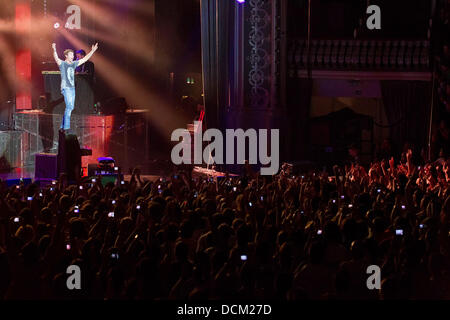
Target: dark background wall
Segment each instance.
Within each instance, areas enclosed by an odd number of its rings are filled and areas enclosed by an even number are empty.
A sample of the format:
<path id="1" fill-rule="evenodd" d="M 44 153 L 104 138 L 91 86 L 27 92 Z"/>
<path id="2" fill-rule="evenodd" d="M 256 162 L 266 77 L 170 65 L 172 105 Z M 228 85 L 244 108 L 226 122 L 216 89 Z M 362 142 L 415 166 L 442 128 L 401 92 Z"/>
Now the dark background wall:
<path id="1" fill-rule="evenodd" d="M 369 3 L 380 6 L 382 23 L 382 29 L 378 31 L 365 32 L 363 37 L 370 38 L 399 38 L 406 39 L 410 38 L 414 39 L 426 37 L 429 20 L 431 12 L 431 0 L 374 0 Z M 312 5 L 311 16 L 311 33 L 313 38 L 340 39 L 353 38 L 354 29 L 358 27 L 361 19 L 364 27 L 368 16 L 366 13 L 367 5 L 367 0 L 311 0 Z M 289 12 L 288 27 L 288 31 L 290 35 L 298 37 L 307 37 L 307 14 L 308 0 L 288 0 Z"/>

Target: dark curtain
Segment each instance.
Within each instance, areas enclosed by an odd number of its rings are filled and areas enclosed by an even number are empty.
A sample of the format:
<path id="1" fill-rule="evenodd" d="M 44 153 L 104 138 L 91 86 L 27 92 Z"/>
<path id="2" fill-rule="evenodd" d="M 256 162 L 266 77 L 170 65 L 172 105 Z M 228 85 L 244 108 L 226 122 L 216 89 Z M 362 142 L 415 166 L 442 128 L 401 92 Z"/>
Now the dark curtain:
<path id="1" fill-rule="evenodd" d="M 202 64 L 204 89 L 205 119 L 208 128 L 217 128 L 219 129 L 224 127 L 224 113 L 226 109 L 229 83 L 229 72 L 230 56 L 229 52 L 230 44 L 230 14 L 231 5 L 230 1 L 212 0 L 201 0 L 201 20 L 202 26 L 201 30 L 202 42 Z"/>
<path id="2" fill-rule="evenodd" d="M 308 79 L 292 78 L 287 81 L 287 124 L 284 135 L 289 139 L 281 140 L 286 144 L 283 149 L 287 148 L 286 155 L 286 159 L 293 160 L 304 160 L 309 158 L 309 128 L 308 126 L 309 122 L 312 91 L 312 80 Z"/>
<path id="3" fill-rule="evenodd" d="M 431 83 L 423 81 L 381 81 L 381 85 L 383 102 L 390 129 L 390 137 L 392 142 L 396 148 L 397 152 L 401 152 L 405 143 L 412 143 L 417 151 L 426 148 L 428 135 L 431 89 Z"/>

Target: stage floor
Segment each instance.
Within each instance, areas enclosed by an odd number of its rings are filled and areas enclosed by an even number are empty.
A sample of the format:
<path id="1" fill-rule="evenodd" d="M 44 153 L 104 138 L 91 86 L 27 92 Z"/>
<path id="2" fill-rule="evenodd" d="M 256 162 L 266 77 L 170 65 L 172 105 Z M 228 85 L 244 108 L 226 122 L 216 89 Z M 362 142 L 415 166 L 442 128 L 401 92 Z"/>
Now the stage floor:
<path id="1" fill-rule="evenodd" d="M 13 180 L 22 178 L 25 179 L 30 179 L 34 182 L 34 168 L 18 168 L 13 171 L 9 173 L 0 173 L 0 179 L 4 181 L 7 180 Z M 158 175 L 141 175 L 141 179 L 144 181 L 145 180 L 154 182 L 155 181 L 159 179 L 161 177 Z M 124 175 L 124 180 L 126 181 L 130 181 L 131 179 L 131 175 Z"/>
<path id="2" fill-rule="evenodd" d="M 146 115 L 147 110 L 128 110 L 125 114 L 109 115 L 95 115 L 89 114 L 85 115 L 73 114 L 71 118 L 71 126 L 73 133 L 77 136 L 81 148 L 88 148 L 92 150 L 92 156 L 82 157 L 82 166 L 86 168 L 89 163 L 97 163 L 97 157 L 114 157 L 117 165 L 127 169 L 135 166 L 149 159 L 149 148 L 150 138 L 149 125 Z M 34 167 L 35 157 L 37 153 L 57 153 L 58 141 L 58 131 L 63 117 L 59 114 L 51 114 L 45 113 L 40 110 L 32 110 L 13 113 L 15 132 L 20 132 L 22 136 L 14 139 L 20 152 L 21 164 L 13 167 Z"/>
<path id="3" fill-rule="evenodd" d="M 18 179 L 22 178 L 27 179 L 31 179 L 33 182 L 35 177 L 34 171 L 34 167 L 28 166 L 30 167 L 16 168 L 8 173 L 0 173 L 0 180 Z M 200 177 L 207 178 L 211 177 L 215 179 L 218 177 L 226 176 L 223 172 L 219 172 L 214 170 L 200 167 L 194 167 L 192 173 L 192 177 L 196 178 Z M 171 174 L 169 175 L 162 172 L 157 172 L 158 170 L 152 172 L 151 168 L 143 168 L 144 172 L 150 173 L 141 175 L 141 179 L 151 181 L 153 182 L 162 177 L 168 178 Z M 124 181 L 131 181 L 131 176 L 131 174 L 124 175 Z M 229 174 L 230 177 L 236 177 L 237 175 L 233 174 Z"/>

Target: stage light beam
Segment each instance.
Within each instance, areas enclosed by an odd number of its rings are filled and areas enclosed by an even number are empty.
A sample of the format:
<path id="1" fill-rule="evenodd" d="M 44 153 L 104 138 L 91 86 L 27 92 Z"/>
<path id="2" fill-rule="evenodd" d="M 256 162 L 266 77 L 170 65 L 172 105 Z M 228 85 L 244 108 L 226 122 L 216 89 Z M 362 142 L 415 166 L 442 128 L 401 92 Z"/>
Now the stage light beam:
<path id="1" fill-rule="evenodd" d="M 174 123 L 180 123 L 179 115 L 173 113 L 171 107 L 162 99 L 157 95 L 150 92 L 140 82 L 129 75 L 128 72 L 122 70 L 119 65 L 109 61 L 109 60 L 101 55 L 100 48 L 92 58 L 96 66 L 96 72 L 118 93 L 122 95 L 133 105 L 137 107 L 142 106 L 151 106 L 147 115 L 152 121 L 152 122 L 163 135 L 170 139 L 171 129 Z M 89 47 L 71 33 L 62 28 L 61 33 L 75 48 Z"/>

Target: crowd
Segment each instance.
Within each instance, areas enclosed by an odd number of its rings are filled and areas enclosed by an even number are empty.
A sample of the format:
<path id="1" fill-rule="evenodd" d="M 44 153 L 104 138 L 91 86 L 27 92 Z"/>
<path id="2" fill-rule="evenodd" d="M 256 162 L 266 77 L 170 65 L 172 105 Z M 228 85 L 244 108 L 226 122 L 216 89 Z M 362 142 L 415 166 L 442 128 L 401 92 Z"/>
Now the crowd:
<path id="1" fill-rule="evenodd" d="M 296 176 L 284 166 L 276 176 L 260 176 L 250 170 L 238 177 L 206 178 L 192 178 L 189 173 L 182 172 L 154 181 L 143 181 L 139 170 L 135 169 L 129 182 L 119 180 L 102 185 L 102 177 L 67 186 L 64 178 L 42 189 L 37 185 L 7 187 L 2 182 L 0 192 L 0 296 L 4 299 L 148 299 L 156 300 L 177 299 L 274 299 L 287 300 L 312 299 L 450 299 L 450 234 L 449 159 L 415 166 L 410 150 L 400 162 L 391 159 L 373 163 L 367 170 L 356 164 L 344 167 L 335 166 L 332 173 L 312 171 Z M 68 265 L 78 265 L 81 270 L 81 290 L 69 290 L 66 286 Z M 375 264 L 381 268 L 381 289 L 367 289 L 367 267 Z"/>

